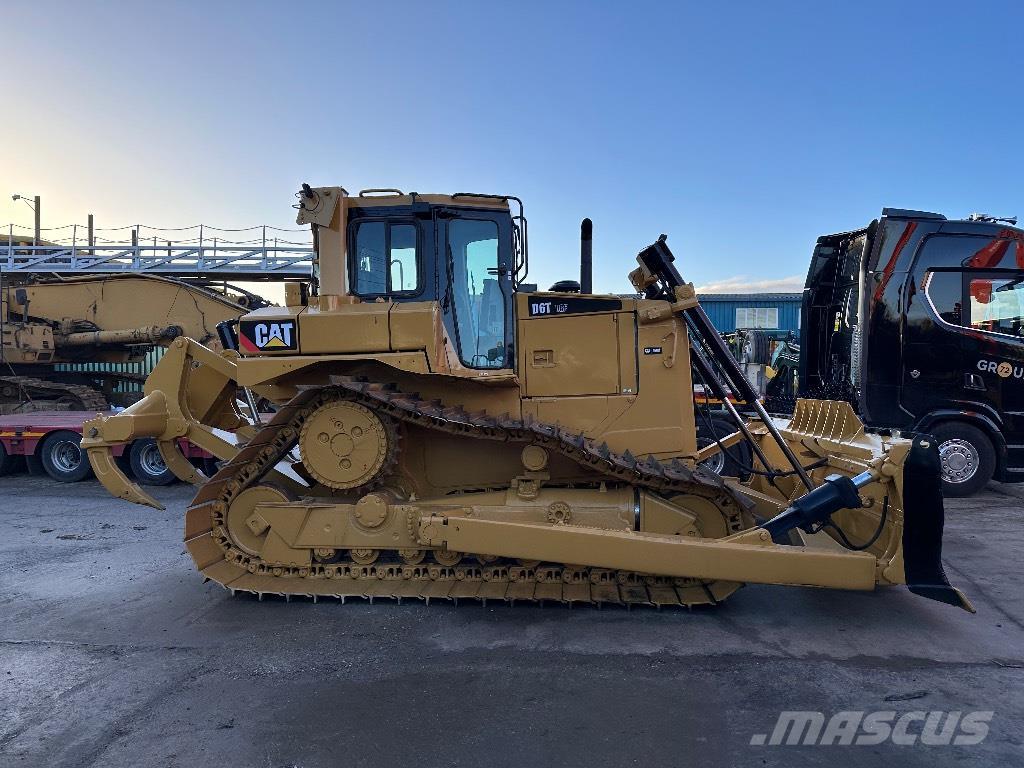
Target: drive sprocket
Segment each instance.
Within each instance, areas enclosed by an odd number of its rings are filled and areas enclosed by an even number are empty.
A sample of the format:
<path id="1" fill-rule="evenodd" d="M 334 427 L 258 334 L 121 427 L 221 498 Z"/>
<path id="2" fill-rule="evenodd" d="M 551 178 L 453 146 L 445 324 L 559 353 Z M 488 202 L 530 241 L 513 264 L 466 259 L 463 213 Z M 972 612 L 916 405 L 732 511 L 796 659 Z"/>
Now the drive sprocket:
<path id="1" fill-rule="evenodd" d="M 319 483 L 334 490 L 370 489 L 384 481 L 397 461 L 398 435 L 396 425 L 392 419 L 352 400 L 340 398 L 320 405 L 304 423 L 300 431 L 299 448 L 304 468 Z"/>

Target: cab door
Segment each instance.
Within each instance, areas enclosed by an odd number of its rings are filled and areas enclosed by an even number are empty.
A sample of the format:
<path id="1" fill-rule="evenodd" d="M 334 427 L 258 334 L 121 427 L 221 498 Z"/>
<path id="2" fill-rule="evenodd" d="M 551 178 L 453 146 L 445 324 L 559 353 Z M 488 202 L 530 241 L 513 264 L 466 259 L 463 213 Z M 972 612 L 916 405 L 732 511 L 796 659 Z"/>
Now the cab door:
<path id="1" fill-rule="evenodd" d="M 1024 467 L 1024 270 L 964 270 L 963 281 L 966 331 L 963 344 L 970 375 L 978 384 L 973 398 L 989 406 L 1000 414 L 1008 449 L 1008 466 L 1017 468 Z"/>
<path id="2" fill-rule="evenodd" d="M 511 369 L 514 365 L 514 350 L 513 339 L 511 226 L 507 218 L 486 212 L 467 209 L 439 209 L 437 213 L 439 250 L 439 261 L 443 262 L 446 279 L 441 292 L 441 305 L 447 330 L 462 364 L 473 369 Z"/>
<path id="3" fill-rule="evenodd" d="M 965 376 L 962 343 L 963 339 L 962 276 L 959 270 L 934 270 L 925 272 L 922 277 L 911 276 L 905 289 L 901 383 L 899 391 L 899 405 L 911 418 L 910 423 L 891 426 L 907 426 L 934 410 L 948 408 L 963 397 L 965 383 L 971 383 Z"/>

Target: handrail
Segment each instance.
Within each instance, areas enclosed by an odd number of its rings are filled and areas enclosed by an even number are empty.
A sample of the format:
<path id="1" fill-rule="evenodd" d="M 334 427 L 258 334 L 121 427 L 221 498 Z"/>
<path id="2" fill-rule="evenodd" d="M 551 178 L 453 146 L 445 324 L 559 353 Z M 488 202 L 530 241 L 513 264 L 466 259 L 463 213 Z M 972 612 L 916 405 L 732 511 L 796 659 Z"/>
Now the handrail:
<path id="1" fill-rule="evenodd" d="M 215 242 L 195 244 L 160 243 L 25 246 L 8 243 L 6 249 L 0 250 L 0 269 L 8 273 L 41 272 L 63 274 L 139 272 L 169 275 L 205 274 L 215 273 L 236 276 L 264 276 L 306 278 L 311 273 L 313 248 L 305 246 L 257 244 L 224 244 Z"/>

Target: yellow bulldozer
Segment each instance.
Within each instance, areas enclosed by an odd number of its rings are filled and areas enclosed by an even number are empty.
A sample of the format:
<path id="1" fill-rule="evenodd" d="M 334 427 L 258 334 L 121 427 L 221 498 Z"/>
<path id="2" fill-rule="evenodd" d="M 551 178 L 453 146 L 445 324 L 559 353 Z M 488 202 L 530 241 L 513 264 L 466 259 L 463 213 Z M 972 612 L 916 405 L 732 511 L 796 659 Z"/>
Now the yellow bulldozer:
<path id="1" fill-rule="evenodd" d="M 941 560 L 943 513 L 936 445 L 927 435 L 907 440 L 867 433 L 848 403 L 803 400 L 785 421 L 769 417 L 678 271 L 664 236 L 640 252 L 630 277 L 637 297 L 593 295 L 587 258 L 579 282 L 564 280 L 545 293 L 523 282 L 529 268 L 526 219 L 518 198 L 483 194 L 436 195 L 304 185 L 298 195 L 298 223 L 312 226 L 316 255 L 310 285 L 288 285 L 285 306 L 258 309 L 219 327 L 222 353 L 187 338 L 177 338 L 149 378 L 141 401 L 119 414 L 90 420 L 82 443 L 100 480 L 117 497 L 160 508 L 159 503 L 125 478 L 110 455 L 111 446 L 141 437 L 155 437 L 170 469 L 199 488 L 185 515 L 185 543 L 201 573 L 229 589 L 261 595 L 519 600 L 692 606 L 719 603 L 746 582 L 865 590 L 904 583 L 915 593 L 973 611 L 944 575 Z M 698 449 L 694 399 L 695 382 L 731 407 L 736 431 Z M 751 448 L 740 479 L 707 470 L 706 459 L 743 441 Z M 182 436 L 220 458 L 219 471 L 207 479 L 176 451 Z M 259 397 L 277 406 L 262 417 L 250 404 Z M 745 419 L 729 403 L 742 400 L 755 410 Z"/>

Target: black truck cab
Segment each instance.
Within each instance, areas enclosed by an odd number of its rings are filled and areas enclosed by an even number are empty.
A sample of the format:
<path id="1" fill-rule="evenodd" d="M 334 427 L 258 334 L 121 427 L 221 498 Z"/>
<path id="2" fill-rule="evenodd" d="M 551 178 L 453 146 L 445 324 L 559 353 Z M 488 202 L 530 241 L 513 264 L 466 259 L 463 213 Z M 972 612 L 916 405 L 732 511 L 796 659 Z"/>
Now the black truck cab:
<path id="1" fill-rule="evenodd" d="M 967 220 L 948 220 L 939 214 L 888 208 L 865 229 L 818 238 L 803 294 L 801 321 L 803 345 L 800 366 L 801 395 L 850 400 L 868 427 L 933 434 L 939 441 L 946 495 L 970 495 L 993 478 L 1006 482 L 1024 481 L 1024 232 L 1014 222 L 976 214 Z"/>

